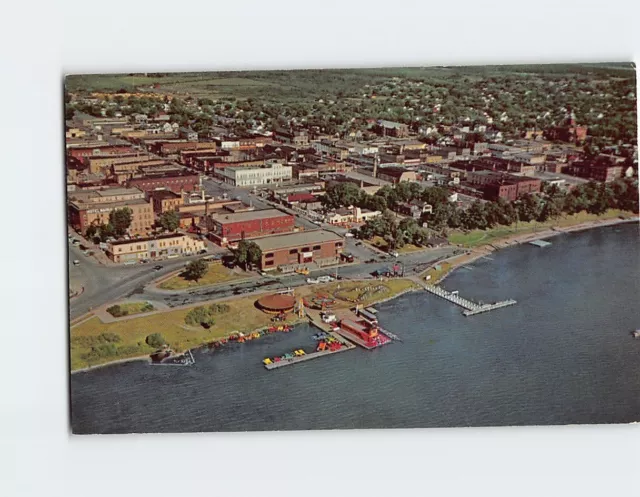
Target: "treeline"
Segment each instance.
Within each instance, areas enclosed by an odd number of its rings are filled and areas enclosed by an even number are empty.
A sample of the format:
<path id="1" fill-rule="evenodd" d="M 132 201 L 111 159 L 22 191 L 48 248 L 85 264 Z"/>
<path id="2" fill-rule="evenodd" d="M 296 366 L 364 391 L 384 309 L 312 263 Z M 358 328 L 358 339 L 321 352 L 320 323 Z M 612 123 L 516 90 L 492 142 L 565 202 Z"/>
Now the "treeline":
<path id="1" fill-rule="evenodd" d="M 623 178 L 610 183 L 601 183 L 591 182 L 577 186 L 567 193 L 554 185 L 545 185 L 541 194 L 526 194 L 511 202 L 501 199 L 494 202 L 483 202 L 477 199 L 468 209 L 462 209 L 448 200 L 448 191 L 439 187 L 416 188 L 417 184 L 406 186 L 402 183 L 392 188 L 386 187 L 378 191 L 373 197 L 383 197 L 387 207 L 391 207 L 396 198 L 404 201 L 423 200 L 432 205 L 432 212 L 423 214 L 419 223 L 412 219 L 403 219 L 397 224 L 394 213 L 388 208 L 382 209 L 383 214 L 365 223 L 355 234 L 362 238 L 369 239 L 374 236 L 382 236 L 391 246 L 400 247 L 405 243 L 425 244 L 433 235 L 429 232 L 435 232 L 442 236 L 446 235 L 447 229 L 482 230 L 500 225 L 508 226 L 518 222 L 544 222 L 556 219 L 564 215 L 573 215 L 584 211 L 591 214 L 602 215 L 609 209 L 617 209 L 637 214 L 639 210 L 638 199 L 638 180 L 634 178 Z M 369 200 L 360 191 L 355 204 L 364 206 Z M 335 202 L 336 191 L 329 188 L 326 202 Z M 351 188 L 340 187 L 339 191 L 348 191 L 351 195 Z M 428 230 L 424 230 L 421 223 L 426 223 Z"/>

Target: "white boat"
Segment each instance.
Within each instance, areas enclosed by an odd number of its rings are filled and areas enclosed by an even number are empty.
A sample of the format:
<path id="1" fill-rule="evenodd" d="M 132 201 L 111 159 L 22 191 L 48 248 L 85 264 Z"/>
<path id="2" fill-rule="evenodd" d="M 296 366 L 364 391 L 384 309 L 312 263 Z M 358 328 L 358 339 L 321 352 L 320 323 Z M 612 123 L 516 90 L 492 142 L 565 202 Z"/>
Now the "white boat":
<path id="1" fill-rule="evenodd" d="M 640 338 L 640 329 L 637 329 L 632 332 L 632 336 L 635 338 Z"/>

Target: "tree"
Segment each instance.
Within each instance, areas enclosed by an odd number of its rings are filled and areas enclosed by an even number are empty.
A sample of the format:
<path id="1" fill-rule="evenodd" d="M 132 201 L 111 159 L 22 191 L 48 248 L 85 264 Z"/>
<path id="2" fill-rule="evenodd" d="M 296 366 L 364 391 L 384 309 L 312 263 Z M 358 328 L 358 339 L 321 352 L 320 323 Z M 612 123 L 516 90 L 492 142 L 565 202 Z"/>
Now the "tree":
<path id="1" fill-rule="evenodd" d="M 381 197 L 385 200 L 387 205 L 389 209 L 393 209 L 396 207 L 399 200 L 397 191 L 389 185 L 384 185 L 381 189 L 377 191 L 375 195 Z"/>
<path id="2" fill-rule="evenodd" d="M 159 333 L 152 333 L 146 337 L 145 342 L 151 347 L 156 348 L 156 349 L 161 347 L 166 344 L 166 341 L 164 337 Z"/>
<path id="3" fill-rule="evenodd" d="M 113 227 L 110 223 L 108 224 L 101 224 L 98 228 L 100 240 L 105 243 L 107 239 L 114 236 L 115 232 Z"/>
<path id="4" fill-rule="evenodd" d="M 85 236 L 88 239 L 92 239 L 96 234 L 98 230 L 98 228 L 97 226 L 92 224 L 86 229 Z"/>
<path id="5" fill-rule="evenodd" d="M 244 266 L 245 270 L 250 270 L 253 265 L 257 265 L 260 263 L 262 256 L 262 251 L 256 243 L 251 241 L 242 240 L 238 243 L 238 247 L 234 252 L 234 257 L 236 264 Z"/>
<path id="6" fill-rule="evenodd" d="M 470 230 L 475 229 L 487 229 L 487 219 L 485 209 L 482 203 L 478 199 L 462 214 L 462 226 L 466 229 Z"/>
<path id="7" fill-rule="evenodd" d="M 114 232 L 116 236 L 120 236 L 124 235 L 127 231 L 131 224 L 132 218 L 132 211 L 129 207 L 125 207 L 121 209 L 114 209 L 109 215 L 109 220 Z"/>
<path id="8" fill-rule="evenodd" d="M 326 193 L 322 200 L 324 205 L 329 208 L 347 207 L 353 205 L 357 205 L 360 199 L 361 191 L 359 187 L 355 184 L 347 182 L 331 185 L 327 188 Z"/>
<path id="9" fill-rule="evenodd" d="M 174 231 L 179 227 L 180 221 L 179 214 L 174 210 L 170 210 L 163 213 L 159 216 L 158 222 L 165 230 L 170 231 Z"/>
<path id="10" fill-rule="evenodd" d="M 535 195 L 529 193 L 522 196 L 522 197 L 518 205 L 518 216 L 520 221 L 529 222 L 534 220 L 538 218 L 540 214 L 541 207 L 540 203 Z"/>
<path id="11" fill-rule="evenodd" d="M 183 274 L 186 280 L 192 280 L 196 282 L 204 276 L 208 270 L 208 265 L 203 259 L 199 259 L 188 263 Z"/>
<path id="12" fill-rule="evenodd" d="M 75 114 L 75 109 L 72 107 L 68 105 L 65 108 L 65 121 L 67 121 L 72 120 Z"/>
<path id="13" fill-rule="evenodd" d="M 185 323 L 193 326 L 197 325 L 201 325 L 206 328 L 208 328 L 214 324 L 214 319 L 212 309 L 208 307 L 201 307 L 203 306 L 192 309 L 185 317 Z"/>

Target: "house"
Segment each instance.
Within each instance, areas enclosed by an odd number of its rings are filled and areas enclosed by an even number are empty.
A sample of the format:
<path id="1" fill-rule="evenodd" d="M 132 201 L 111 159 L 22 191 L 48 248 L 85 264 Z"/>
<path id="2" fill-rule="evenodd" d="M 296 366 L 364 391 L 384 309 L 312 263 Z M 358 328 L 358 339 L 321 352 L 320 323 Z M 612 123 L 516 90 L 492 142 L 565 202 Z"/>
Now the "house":
<path id="1" fill-rule="evenodd" d="M 325 217 L 325 222 L 334 225 L 343 226 L 347 226 L 353 223 L 362 223 L 375 217 L 380 215 L 381 211 L 373 211 L 351 206 L 349 207 L 345 207 L 339 208 L 329 213 Z"/>
<path id="2" fill-rule="evenodd" d="M 180 138 L 183 138 L 189 141 L 197 141 L 198 139 L 198 133 L 193 130 L 190 128 L 182 127 L 178 129 L 178 134 Z"/>
<path id="3" fill-rule="evenodd" d="M 424 213 L 433 213 L 433 206 L 425 202 L 421 201 L 413 200 L 415 201 L 399 203 L 397 206 L 396 211 L 400 214 L 412 217 L 415 219 L 420 219 Z"/>

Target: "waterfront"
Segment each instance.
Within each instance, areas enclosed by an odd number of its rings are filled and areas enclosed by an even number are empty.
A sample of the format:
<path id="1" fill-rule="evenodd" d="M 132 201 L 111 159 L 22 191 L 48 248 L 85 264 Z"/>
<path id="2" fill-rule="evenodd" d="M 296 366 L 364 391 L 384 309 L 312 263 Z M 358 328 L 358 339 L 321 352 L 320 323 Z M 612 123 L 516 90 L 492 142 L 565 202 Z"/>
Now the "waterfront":
<path id="1" fill-rule="evenodd" d="M 456 306 L 420 290 L 376 306 L 381 324 L 401 337 L 403 342 L 372 351 L 357 350 L 269 372 L 262 366 L 261 359 L 311 344 L 314 329 L 305 324 L 292 333 L 275 335 L 225 352 L 196 352 L 196 365 L 186 368 L 152 368 L 140 362 L 115 365 L 71 376 L 73 423 L 75 433 L 169 432 L 188 431 L 417 427 L 630 422 L 640 420 L 640 342 L 632 340 L 629 331 L 638 327 L 639 265 L 637 224 L 628 224 L 553 237 L 548 248 L 525 245 L 505 249 L 454 272 L 441 285 L 449 291 L 456 290 L 470 300 L 488 302 L 514 298 L 518 305 L 471 317 L 464 317 Z"/>

